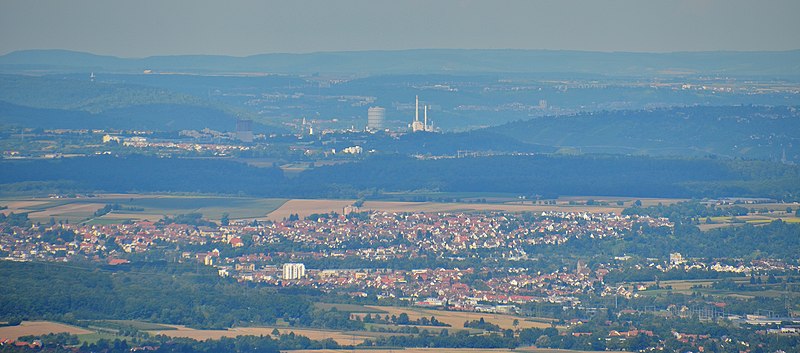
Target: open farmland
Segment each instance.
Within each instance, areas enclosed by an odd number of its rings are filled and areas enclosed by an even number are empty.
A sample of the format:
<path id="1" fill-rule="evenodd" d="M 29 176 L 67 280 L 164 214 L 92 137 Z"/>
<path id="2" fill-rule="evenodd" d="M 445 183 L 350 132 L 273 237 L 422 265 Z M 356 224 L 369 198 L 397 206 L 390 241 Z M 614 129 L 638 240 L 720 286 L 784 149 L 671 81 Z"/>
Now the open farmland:
<path id="1" fill-rule="evenodd" d="M 732 226 L 738 226 L 746 224 L 756 225 L 763 225 L 778 220 L 788 223 L 800 223 L 800 217 L 794 216 L 794 213 L 788 213 L 784 211 L 777 211 L 769 213 L 749 213 L 748 215 L 735 217 L 729 216 L 718 216 L 709 218 L 712 223 L 707 223 L 701 220 L 701 222 L 698 226 L 701 230 L 705 231 L 707 230 Z"/>
<path id="2" fill-rule="evenodd" d="M 79 335 L 95 333 L 94 332 L 81 328 L 69 325 L 47 321 L 23 321 L 20 325 L 14 326 L 0 327 L 0 338 L 11 339 L 17 339 L 20 337 L 30 335 L 43 335 L 51 333 L 67 333 Z"/>
<path id="3" fill-rule="evenodd" d="M 35 220 L 40 220 L 52 218 L 57 219 L 62 219 L 74 221 L 90 217 L 98 210 L 106 205 L 102 203 L 71 203 L 57 206 L 36 212 L 32 212 L 28 214 L 29 218 Z"/>
<path id="4" fill-rule="evenodd" d="M 199 196 L 144 194 L 103 194 L 92 197 L 66 198 L 16 198 L 0 199 L 0 204 L 8 207 L 3 213 L 27 213 L 34 222 L 48 222 L 50 218 L 72 222 L 95 221 L 99 223 L 112 223 L 130 220 L 145 220 L 155 221 L 166 215 L 201 213 L 207 218 L 218 221 L 224 213 L 228 213 L 231 219 L 244 219 L 261 218 L 281 206 L 286 201 L 282 199 L 240 197 Z M 121 208 L 95 219 L 94 213 L 108 204 L 119 204 Z"/>
<path id="5" fill-rule="evenodd" d="M 303 217 L 316 213 L 342 212 L 344 207 L 352 205 L 356 200 L 312 199 L 295 199 L 289 200 L 268 198 L 151 194 L 103 194 L 92 197 L 64 198 L 14 198 L 0 199 L 0 205 L 7 206 L 3 213 L 27 213 L 34 222 L 48 222 L 50 218 L 72 222 L 115 223 L 131 220 L 157 220 L 167 215 L 198 213 L 211 220 L 219 220 L 224 213 L 228 213 L 230 219 L 265 219 L 278 221 L 295 214 Z M 560 197 L 554 205 L 543 205 L 530 201 L 517 201 L 509 197 L 488 198 L 491 203 L 465 202 L 366 201 L 360 209 L 365 211 L 408 212 L 454 212 L 477 211 L 530 212 L 555 211 L 576 212 L 619 213 L 633 202 L 633 198 L 597 197 Z M 93 214 L 107 204 L 118 204 L 122 207 L 98 218 Z M 641 199 L 643 205 L 680 202 L 676 199 Z M 607 203 L 607 205 L 586 205 L 587 200 Z"/>
<path id="6" fill-rule="evenodd" d="M 385 311 L 389 315 L 399 315 L 402 313 L 406 313 L 412 321 L 424 317 L 429 318 L 434 315 L 438 321 L 448 324 L 455 329 L 463 328 L 465 321 L 479 320 L 481 318 L 488 322 L 499 325 L 503 329 L 543 328 L 551 327 L 549 323 L 537 321 L 527 321 L 525 317 L 503 314 L 451 311 L 438 310 L 410 307 L 365 306 L 370 309 Z M 518 320 L 518 327 L 513 326 L 514 320 Z"/>
<path id="7" fill-rule="evenodd" d="M 296 335 L 300 335 L 305 336 L 313 340 L 333 339 L 338 343 L 343 345 L 360 344 L 366 339 L 376 337 L 376 333 L 366 332 L 353 332 L 333 331 L 317 329 L 304 329 L 280 327 L 237 327 L 226 330 L 202 330 L 194 329 L 179 325 L 167 325 L 174 329 L 168 330 L 164 330 L 148 331 L 152 334 L 162 334 L 171 337 L 183 337 L 197 340 L 216 339 L 223 337 L 231 337 L 251 335 L 254 336 L 269 336 L 277 328 L 281 334 L 288 334 L 293 332 Z"/>
<path id="8" fill-rule="evenodd" d="M 365 201 L 360 210 L 365 211 L 408 212 L 447 212 L 470 211 L 494 211 L 517 212 L 538 212 L 555 210 L 569 212 L 621 213 L 624 207 L 620 206 L 602 206 L 570 205 L 566 203 L 561 203 L 554 205 L 535 205 L 529 202 L 525 203 L 499 203 L 495 204 L 483 203 L 448 203 L 426 202 Z M 268 219 L 278 221 L 288 217 L 292 214 L 296 214 L 302 218 L 311 214 L 317 214 L 334 212 L 341 213 L 344 207 L 354 204 L 355 200 L 332 200 L 318 199 L 314 200 L 298 199 L 291 199 L 268 215 Z"/>

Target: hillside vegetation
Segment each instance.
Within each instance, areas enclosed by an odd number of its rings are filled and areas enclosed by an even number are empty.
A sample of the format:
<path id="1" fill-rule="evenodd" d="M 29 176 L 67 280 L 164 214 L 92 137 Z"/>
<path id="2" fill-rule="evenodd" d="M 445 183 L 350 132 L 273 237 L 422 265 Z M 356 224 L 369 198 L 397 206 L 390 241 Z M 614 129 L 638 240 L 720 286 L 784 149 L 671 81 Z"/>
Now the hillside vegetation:
<path id="1" fill-rule="evenodd" d="M 79 79 L 73 76 L 67 78 L 0 75 L 0 125 L 50 129 L 130 129 L 172 131 L 209 128 L 220 131 L 234 131 L 238 112 L 225 106 L 207 101 L 191 94 L 179 93 L 157 87 L 121 83 L 93 82 L 87 77 Z M 256 130 L 264 130 L 266 126 L 255 124 Z"/>
<path id="2" fill-rule="evenodd" d="M 781 159 L 784 149 L 788 159 L 796 161 L 800 154 L 800 112 L 794 107 L 727 106 L 723 107 L 692 107 L 634 111 L 607 111 L 581 114 L 565 117 L 545 117 L 510 123 L 486 129 L 489 131 L 513 138 L 523 142 L 574 148 L 586 153 L 618 153 L 625 154 L 717 156 L 732 158 L 742 158 Z"/>

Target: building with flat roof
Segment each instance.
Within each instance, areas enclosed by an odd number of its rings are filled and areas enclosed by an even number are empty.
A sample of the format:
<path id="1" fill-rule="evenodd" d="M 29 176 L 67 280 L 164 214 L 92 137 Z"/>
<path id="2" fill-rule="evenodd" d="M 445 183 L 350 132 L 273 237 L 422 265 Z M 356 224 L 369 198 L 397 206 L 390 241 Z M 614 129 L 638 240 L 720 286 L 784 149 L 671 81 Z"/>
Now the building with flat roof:
<path id="1" fill-rule="evenodd" d="M 287 263 L 283 265 L 283 279 L 285 280 L 300 279 L 305 277 L 305 267 L 303 263 Z"/>

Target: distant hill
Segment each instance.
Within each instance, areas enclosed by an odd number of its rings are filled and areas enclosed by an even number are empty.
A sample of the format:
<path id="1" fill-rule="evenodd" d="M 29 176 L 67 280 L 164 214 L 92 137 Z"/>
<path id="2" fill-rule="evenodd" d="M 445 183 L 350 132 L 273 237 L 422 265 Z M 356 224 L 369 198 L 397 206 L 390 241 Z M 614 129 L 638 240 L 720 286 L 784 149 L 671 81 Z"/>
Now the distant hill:
<path id="1" fill-rule="evenodd" d="M 17 75 L 0 75 L 0 100 L 15 104 L 39 108 L 47 108 L 85 111 L 95 113 L 110 109 L 143 104 L 172 104 L 203 105 L 208 104 L 195 96 L 177 93 L 161 88 L 127 84 L 121 84 L 101 82 L 91 82 L 88 76 L 78 79 L 71 77 L 41 77 Z"/>
<path id="2" fill-rule="evenodd" d="M 124 129 L 172 131 L 208 128 L 219 131 L 232 131 L 235 126 L 236 117 L 220 110 L 207 107 L 172 104 L 149 104 L 110 109 L 102 112 L 92 113 L 81 111 L 58 109 L 47 109 L 22 106 L 0 101 L 0 126 L 16 126 L 30 128 L 55 129 Z"/>
<path id="3" fill-rule="evenodd" d="M 72 77 L 40 77 L 16 75 L 0 75 L 0 124 L 27 127 L 78 129 L 93 128 L 138 129 L 170 131 L 209 128 L 221 131 L 233 131 L 238 114 L 232 110 L 189 94 L 177 93 L 164 88 L 116 83 L 92 82 L 86 77 L 79 79 Z M 253 128 L 257 131 L 282 131 L 282 129 L 256 123 Z"/>
<path id="4" fill-rule="evenodd" d="M 382 51 L 326 52 L 302 54 L 266 54 L 243 57 L 200 55 L 159 56 L 143 58 L 122 58 L 61 50 L 32 50 L 13 52 L 0 57 L 0 72 L 48 71 L 53 72 L 93 71 L 100 72 L 141 72 L 146 69 L 161 72 L 261 72 L 303 74 L 324 73 L 364 74 L 494 73 L 586 73 L 623 76 L 650 76 L 684 74 L 716 74 L 740 76 L 755 75 L 782 76 L 800 76 L 800 50 L 777 52 L 698 52 L 652 53 L 560 51 L 544 50 L 486 50 L 422 49 L 417 50 Z"/>
<path id="5" fill-rule="evenodd" d="M 486 131 L 504 135 L 522 142 L 556 146 L 584 153 L 608 153 L 660 155 L 682 155 L 701 156 L 714 155 L 731 158 L 754 158 L 779 160 L 785 152 L 788 162 L 800 163 L 800 110 L 789 107 L 725 106 L 721 107 L 690 107 L 635 111 L 609 111 L 579 114 L 572 116 L 535 118 L 530 120 L 514 122 L 486 129 Z"/>

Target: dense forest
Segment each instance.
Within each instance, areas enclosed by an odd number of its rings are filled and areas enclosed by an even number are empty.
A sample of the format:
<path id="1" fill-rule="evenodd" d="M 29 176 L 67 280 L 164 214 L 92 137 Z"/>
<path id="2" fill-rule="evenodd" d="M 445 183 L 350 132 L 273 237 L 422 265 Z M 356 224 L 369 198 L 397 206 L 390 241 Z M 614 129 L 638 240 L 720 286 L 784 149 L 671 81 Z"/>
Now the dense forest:
<path id="1" fill-rule="evenodd" d="M 375 157 L 363 162 L 323 167 L 307 171 L 295 179 L 311 195 L 335 196 L 342 190 L 424 190 L 458 192 L 503 192 L 524 195 L 603 195 L 673 197 L 687 197 L 754 196 L 793 199 L 800 195 L 800 168 L 773 163 L 756 161 L 725 161 L 713 159 L 687 159 L 597 155 L 564 156 L 554 155 L 533 155 L 424 160 L 399 157 Z"/>
<path id="2" fill-rule="evenodd" d="M 732 106 L 694 107 L 646 110 L 592 112 L 563 117 L 543 117 L 491 127 L 486 130 L 528 143 L 577 148 L 587 153 L 609 153 L 663 155 L 689 155 L 700 156 L 715 155 L 731 158 L 737 157 L 769 159 L 782 159 L 784 152 L 788 161 L 800 162 L 800 113 L 793 107 Z"/>
<path id="3" fill-rule="evenodd" d="M 282 293 L 274 288 L 253 288 L 219 277 L 213 268 L 155 262 L 115 267 L 99 267 L 95 265 L 88 265 L 48 263 L 23 263 L 0 261 L 0 272 L 4 280 L 3 289 L 0 293 L 0 318 L 46 319 L 74 323 L 81 319 L 135 319 L 205 328 L 227 328 L 241 323 L 256 324 L 274 324 L 277 318 L 310 326 L 316 318 L 320 326 L 324 325 L 316 315 L 309 300 L 302 296 Z M 319 313 L 321 318 L 326 313 Z"/>
<path id="4" fill-rule="evenodd" d="M 382 192 L 420 190 L 454 192 L 499 192 L 526 195 L 594 195 L 691 198 L 736 196 L 767 197 L 789 201 L 797 199 L 800 194 L 800 167 L 760 161 L 660 158 L 598 155 L 565 156 L 555 155 L 505 156 L 428 160 L 421 160 L 397 156 L 378 156 L 359 162 L 313 168 L 294 178 L 286 178 L 279 168 L 258 168 L 228 160 L 162 158 L 135 156 L 123 157 L 101 156 L 52 160 L 0 161 L 0 183 L 6 192 L 66 192 L 70 191 L 143 192 L 196 192 L 286 197 L 321 197 L 350 198 L 363 196 L 379 198 Z"/>
<path id="5" fill-rule="evenodd" d="M 145 192 L 169 191 L 264 195 L 272 193 L 286 182 L 281 171 L 276 168 L 265 168 L 261 169 L 226 160 L 213 160 L 166 158 L 135 156 L 122 157 L 98 156 L 97 157 L 75 158 L 47 161 L 42 160 L 26 161 L 0 161 L 3 171 L 0 175 L 1 184 L 22 183 L 14 185 L 6 185 L 6 190 L 11 192 L 15 189 L 36 191 L 39 187 L 56 191 L 95 190 L 126 192 L 140 191 Z"/>

